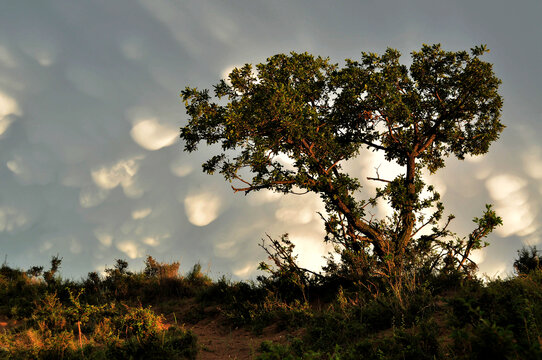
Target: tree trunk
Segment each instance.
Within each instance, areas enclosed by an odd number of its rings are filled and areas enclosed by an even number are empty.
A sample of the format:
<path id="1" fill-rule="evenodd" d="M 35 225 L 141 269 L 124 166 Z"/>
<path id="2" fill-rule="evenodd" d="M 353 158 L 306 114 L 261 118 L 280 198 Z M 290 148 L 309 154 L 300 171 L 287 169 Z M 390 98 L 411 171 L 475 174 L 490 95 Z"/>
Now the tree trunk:
<path id="1" fill-rule="evenodd" d="M 415 178 L 416 170 L 415 155 L 409 154 L 407 161 L 406 177 L 405 181 L 406 191 L 406 203 L 401 212 L 401 218 L 402 226 L 396 244 L 395 255 L 396 253 L 396 264 L 399 265 L 399 269 L 402 269 L 406 247 L 411 239 L 413 230 L 415 223 L 414 205 L 416 198 Z"/>

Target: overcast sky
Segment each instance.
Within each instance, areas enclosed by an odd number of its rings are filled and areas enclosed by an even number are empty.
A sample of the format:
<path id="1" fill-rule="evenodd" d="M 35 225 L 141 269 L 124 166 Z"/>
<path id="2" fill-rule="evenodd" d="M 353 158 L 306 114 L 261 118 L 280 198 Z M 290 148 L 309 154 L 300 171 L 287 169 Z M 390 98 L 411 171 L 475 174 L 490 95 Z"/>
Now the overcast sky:
<path id="1" fill-rule="evenodd" d="M 323 228 L 316 211 L 323 209 L 318 198 L 255 193 L 248 196 L 235 195 L 221 177 L 202 174 L 200 164 L 211 151 L 183 154 L 178 128 L 188 121 L 178 93 L 186 86 L 210 88 L 234 66 L 261 61 L 279 52 L 302 51 L 329 57 L 340 64 L 346 58 L 359 59 L 361 51 L 382 52 L 388 47 L 400 49 L 407 64 L 410 52 L 426 44 L 441 43 L 446 50 L 464 50 L 486 43 L 491 51 L 484 59 L 494 64 L 494 71 L 503 81 L 501 92 L 504 98 L 503 123 L 508 127 L 486 156 L 464 161 L 449 160 L 447 167 L 426 180 L 442 192 L 447 212 L 457 215 L 451 229 L 464 236 L 473 229 L 472 217 L 481 215 L 485 203 L 493 203 L 506 224 L 490 236 L 490 247 L 476 255 L 482 273 L 510 275 L 516 251 L 524 244 L 538 244 L 542 235 L 542 144 L 542 50 L 541 1 L 470 0 L 466 1 L 433 0 L 283 1 L 125 0 L 105 1 L 44 0 L 40 1 L 1 1 L 0 10 L 0 255 L 12 266 L 47 265 L 52 254 L 63 257 L 62 275 L 76 279 L 89 272 L 113 265 L 116 258 L 127 259 L 133 269 L 140 269 L 148 253 L 161 261 L 180 261 L 183 272 L 199 261 L 213 278 L 224 274 L 236 279 L 253 277 L 258 263 L 266 257 L 258 245 L 266 233 L 276 237 L 287 231 L 298 247 L 302 264 L 313 268 L 321 264 Z M 348 166 L 360 179 L 372 175 L 379 164 L 381 176 L 389 169 L 380 157 L 364 154 Z"/>

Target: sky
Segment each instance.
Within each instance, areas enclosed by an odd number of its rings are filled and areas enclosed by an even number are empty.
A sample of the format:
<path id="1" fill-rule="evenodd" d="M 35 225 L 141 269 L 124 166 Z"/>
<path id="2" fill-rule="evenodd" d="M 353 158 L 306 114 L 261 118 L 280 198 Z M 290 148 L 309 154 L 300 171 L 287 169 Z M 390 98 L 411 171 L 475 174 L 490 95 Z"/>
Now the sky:
<path id="1" fill-rule="evenodd" d="M 409 52 L 419 50 L 423 44 L 441 43 L 444 50 L 466 50 L 485 43 L 491 51 L 483 60 L 493 63 L 495 73 L 503 81 L 500 92 L 504 99 L 502 121 L 507 127 L 487 155 L 460 161 L 451 158 L 444 169 L 425 179 L 442 193 L 447 212 L 457 215 L 450 228 L 463 237 L 475 228 L 471 218 L 481 215 L 486 203 L 492 203 L 505 224 L 490 236 L 490 246 L 475 254 L 481 273 L 491 277 L 510 275 L 517 248 L 540 244 L 542 233 L 542 144 L 539 137 L 542 132 L 542 28 L 539 22 L 542 6 L 539 0 L 506 1 L 502 0 L 403 0 L 287 1 L 126 0 L 106 1 L 45 0 L 41 1 L 3 1 L 0 5 L 0 255 L 11 267 L 47 266 L 52 255 L 63 257 L 61 276 L 75 279 L 114 265 L 116 259 L 126 259 L 134 270 L 141 269 L 148 254 L 163 262 L 180 261 L 183 273 L 199 262 L 210 277 L 254 278 L 258 263 L 267 257 L 259 245 L 266 234 L 276 238 L 287 231 L 296 245 L 301 265 L 314 269 L 324 263 L 323 225 L 317 213 L 323 206 L 316 196 L 279 195 L 263 191 L 245 196 L 233 193 L 222 177 L 203 174 L 200 165 L 214 150 L 205 148 L 194 154 L 184 153 L 178 129 L 188 121 L 179 93 L 187 86 L 210 89 L 234 67 L 263 61 L 274 54 L 295 51 L 324 56 L 341 65 L 345 58 L 359 59 L 362 51 L 382 53 L 388 46 L 402 51 L 404 64 L 409 62 Z M 346 167 L 360 180 L 373 175 L 377 166 L 383 177 L 396 171 L 379 156 L 363 153 Z M 374 209 L 376 216 L 385 210 Z"/>

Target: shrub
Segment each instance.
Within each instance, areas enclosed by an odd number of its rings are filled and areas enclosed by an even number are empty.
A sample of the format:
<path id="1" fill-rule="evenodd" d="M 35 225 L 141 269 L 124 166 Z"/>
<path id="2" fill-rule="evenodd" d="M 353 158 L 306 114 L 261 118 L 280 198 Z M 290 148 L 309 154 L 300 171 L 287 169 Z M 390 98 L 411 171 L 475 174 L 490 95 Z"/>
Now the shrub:
<path id="1" fill-rule="evenodd" d="M 155 314 L 149 307 L 145 308 L 141 306 L 135 308 L 124 305 L 125 309 L 124 314 L 118 317 L 118 327 L 126 338 L 127 338 L 133 335 L 141 342 L 145 342 L 149 339 L 156 337 L 159 332 L 164 329 L 163 322 L 163 317 Z"/>
<path id="2" fill-rule="evenodd" d="M 542 269 L 542 264 L 540 260 L 539 252 L 535 246 L 531 246 L 529 247 L 524 247 L 520 250 L 518 250 L 518 257 L 513 264 L 514 268 L 519 275 L 524 275 L 534 271 Z"/>
<path id="3" fill-rule="evenodd" d="M 179 262 L 174 262 L 169 264 L 167 263 L 161 263 L 156 261 L 152 256 L 148 256 L 145 262 L 145 266 L 144 273 L 147 277 L 156 278 L 160 280 L 174 278 L 178 277 L 178 272 L 180 264 Z"/>
<path id="4" fill-rule="evenodd" d="M 113 347 L 109 347 L 107 351 L 108 358 L 121 359 L 154 359 L 158 360 L 165 359 L 196 359 L 198 351 L 197 342 L 197 337 L 193 332 L 174 327 L 171 328 L 161 333 L 161 337 L 154 337 L 149 339 L 144 344 L 136 339 L 132 338 L 125 342 L 121 346 Z"/>
<path id="5" fill-rule="evenodd" d="M 55 285 L 56 279 L 55 280 L 55 275 L 60 267 L 62 260 L 58 255 L 52 257 L 51 262 L 51 269 L 43 273 L 43 277 L 47 284 L 51 286 Z"/>
<path id="6" fill-rule="evenodd" d="M 187 282 L 192 286 L 197 288 L 199 287 L 208 286 L 212 284 L 212 280 L 205 274 L 202 273 L 201 269 L 201 265 L 200 263 L 196 263 L 193 267 L 188 273 L 186 277 Z"/>

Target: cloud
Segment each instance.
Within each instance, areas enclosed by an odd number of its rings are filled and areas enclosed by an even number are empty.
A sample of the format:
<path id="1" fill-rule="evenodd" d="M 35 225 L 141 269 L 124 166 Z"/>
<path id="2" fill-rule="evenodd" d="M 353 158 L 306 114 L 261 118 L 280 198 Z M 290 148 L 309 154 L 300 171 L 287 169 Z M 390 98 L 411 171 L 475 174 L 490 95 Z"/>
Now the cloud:
<path id="1" fill-rule="evenodd" d="M 22 112 L 20 107 L 17 101 L 12 97 L 1 91 L 0 92 L 0 136 L 4 134 L 14 120 L 14 117 L 9 115 L 14 115 L 21 116 Z"/>
<path id="2" fill-rule="evenodd" d="M 297 206 L 287 206 L 279 208 L 275 212 L 275 218 L 280 221 L 290 224 L 307 224 L 311 222 L 314 218 L 316 214 L 316 209 L 312 207 L 308 207 L 304 206 L 300 207 L 298 203 Z"/>
<path id="3" fill-rule="evenodd" d="M 219 216 L 222 205 L 222 198 L 211 192 L 205 191 L 203 192 L 195 193 L 187 196 L 184 200 L 185 211 L 189 221 L 194 225 L 199 226 L 205 226 L 211 223 Z"/>
<path id="4" fill-rule="evenodd" d="M 323 234 L 317 233 L 309 234 L 298 231 L 293 231 L 290 235 L 290 240 L 295 244 L 294 252 L 298 257 L 298 262 L 300 266 L 313 271 L 320 271 L 322 267 L 326 264 L 326 260 L 322 257 L 332 250 L 331 245 L 323 243 Z"/>
<path id="5" fill-rule="evenodd" d="M 29 147 L 18 150 L 20 149 L 15 150 L 13 156 L 6 163 L 6 167 L 14 174 L 21 184 L 27 185 L 32 184 L 36 184 L 43 185 L 51 183 L 54 179 L 54 172 L 53 161 L 47 152 L 39 149 L 33 149 Z"/>
<path id="6" fill-rule="evenodd" d="M 83 188 L 80 190 L 79 199 L 80 206 L 84 208 L 91 208 L 96 206 L 102 203 L 106 199 L 109 194 L 109 189 L 99 188 L 95 186 L 89 186 Z"/>
<path id="7" fill-rule="evenodd" d="M 121 50 L 124 56 L 129 60 L 138 60 L 142 59 L 145 54 L 145 51 L 141 39 L 135 38 L 128 38 L 121 43 Z"/>
<path id="8" fill-rule="evenodd" d="M 248 203 L 254 206 L 258 206 L 263 204 L 276 202 L 283 198 L 284 194 L 279 193 L 271 191 L 271 190 L 264 189 L 252 194 L 251 195 L 248 199 L 247 198 Z"/>
<path id="9" fill-rule="evenodd" d="M 214 251 L 216 255 L 217 256 L 225 258 L 231 258 L 235 257 L 238 253 L 239 248 L 238 250 L 239 243 L 235 240 L 229 240 L 225 241 L 214 244 Z"/>
<path id="10" fill-rule="evenodd" d="M 5 46 L 0 46 L 0 65 L 7 68 L 12 69 L 17 67 L 17 63 L 12 54 Z"/>
<path id="11" fill-rule="evenodd" d="M 69 248 L 71 253 L 74 254 L 79 254 L 82 252 L 83 248 L 81 242 L 74 237 L 72 237 L 70 242 L 70 246 Z"/>
<path id="12" fill-rule="evenodd" d="M 525 172 L 531 177 L 535 179 L 542 179 L 542 171 L 541 148 L 538 146 L 533 147 L 523 154 L 522 158 L 524 166 Z"/>
<path id="13" fill-rule="evenodd" d="M 194 31 L 190 29 L 192 25 L 194 29 L 198 29 L 204 32 L 204 26 L 194 22 L 194 18 L 189 5 L 178 3 L 178 4 L 165 0 L 155 0 L 151 1 L 145 0 L 140 0 L 140 3 L 159 21 L 167 28 L 172 36 L 177 40 L 178 44 L 192 54 L 196 55 L 200 55 L 203 50 L 204 46 L 201 42 L 200 36 L 195 36 Z"/>
<path id="14" fill-rule="evenodd" d="M 273 159 L 274 161 L 278 161 L 286 170 L 290 170 L 295 171 L 296 169 L 294 165 L 295 164 L 295 160 L 291 158 L 286 154 L 282 153 L 277 154 Z"/>
<path id="15" fill-rule="evenodd" d="M 67 79 L 72 82 L 76 89 L 87 95 L 91 96 L 98 99 L 105 99 L 107 93 L 109 92 L 112 85 L 110 82 L 111 80 L 104 77 L 99 73 L 90 68 L 79 66 L 75 67 L 71 67 L 67 69 L 66 74 Z"/>
<path id="16" fill-rule="evenodd" d="M 6 116 L 1 118 L 0 119 L 0 136 L 2 136 L 13 122 L 13 118 L 11 117 Z"/>
<path id="17" fill-rule="evenodd" d="M 136 156 L 127 159 L 121 160 L 109 166 L 103 166 L 91 171 L 92 178 L 96 185 L 104 189 L 112 189 L 116 187 L 120 184 L 124 188 L 130 189 L 133 185 L 133 178 L 139 170 L 140 162 L 143 158 L 142 156 Z"/>
<path id="18" fill-rule="evenodd" d="M 144 244 L 155 247 L 159 245 L 160 243 L 159 238 L 153 237 L 145 237 L 142 241 Z"/>
<path id="19" fill-rule="evenodd" d="M 17 208 L 6 206 L 2 206 L 4 207 L 0 207 L 0 232 L 6 232 L 10 233 L 22 228 L 30 221 L 26 213 Z"/>
<path id="20" fill-rule="evenodd" d="M 464 159 L 466 162 L 475 163 L 479 163 L 483 161 L 484 157 L 483 155 L 473 155 L 467 154 Z"/>
<path id="21" fill-rule="evenodd" d="M 109 233 L 102 229 L 97 229 L 93 231 L 96 238 L 100 243 L 106 247 L 110 247 L 112 245 L 113 241 L 113 236 Z"/>
<path id="22" fill-rule="evenodd" d="M 124 253 L 127 256 L 131 259 L 134 259 L 143 256 L 143 252 L 142 251 L 134 241 L 126 240 L 120 242 L 116 244 L 117 249 Z"/>
<path id="23" fill-rule="evenodd" d="M 40 37 L 32 40 L 26 39 L 20 43 L 20 47 L 24 52 L 36 60 L 41 66 L 45 67 L 49 67 L 55 63 L 57 56 L 57 50 L 56 46 L 51 39 L 44 38 L 43 36 L 38 36 Z"/>
<path id="24" fill-rule="evenodd" d="M 510 199 L 511 195 L 516 195 L 516 200 L 518 195 L 522 198 L 525 198 L 524 194 L 520 191 L 527 183 L 525 180 L 517 176 L 507 174 L 503 174 L 492 177 L 486 181 L 486 186 L 492 199 L 497 200 L 501 200 Z"/>
<path id="25" fill-rule="evenodd" d="M 132 211 L 132 218 L 136 220 L 145 218 L 146 217 L 152 212 L 152 209 L 150 208 L 142 208 L 144 209 L 140 209 Z"/>
<path id="26" fill-rule="evenodd" d="M 6 165 L 10 171 L 17 175 L 21 175 L 25 172 L 21 163 L 20 158 L 17 157 L 13 160 L 11 160 L 6 163 Z"/>
<path id="27" fill-rule="evenodd" d="M 170 171 L 175 175 L 179 177 L 184 177 L 188 175 L 193 172 L 194 169 L 192 164 L 188 162 L 185 160 L 178 159 L 171 163 L 170 167 Z"/>
<path id="28" fill-rule="evenodd" d="M 253 262 L 249 262 L 249 263 L 239 268 L 237 268 L 233 270 L 233 274 L 241 278 L 245 278 L 249 276 L 257 267 L 257 264 Z"/>
<path id="29" fill-rule="evenodd" d="M 174 127 L 160 124 L 156 118 L 151 118 L 149 119 L 144 119 L 137 122 L 132 128 L 130 134 L 135 142 L 142 147 L 148 150 L 153 151 L 172 145 L 178 137 L 178 129 Z"/>
<path id="30" fill-rule="evenodd" d="M 534 232 L 538 228 L 532 226 L 537 214 L 536 208 L 529 200 L 529 196 L 526 180 L 517 176 L 509 174 L 501 174 L 489 178 L 486 182 L 486 187 L 491 197 L 496 203 L 495 211 L 503 218 L 503 226 L 496 228 L 496 233 L 504 237 L 514 235 L 525 236 Z"/>

